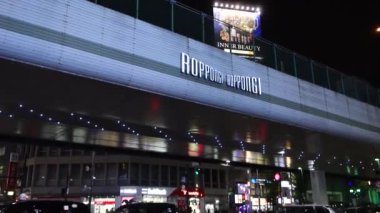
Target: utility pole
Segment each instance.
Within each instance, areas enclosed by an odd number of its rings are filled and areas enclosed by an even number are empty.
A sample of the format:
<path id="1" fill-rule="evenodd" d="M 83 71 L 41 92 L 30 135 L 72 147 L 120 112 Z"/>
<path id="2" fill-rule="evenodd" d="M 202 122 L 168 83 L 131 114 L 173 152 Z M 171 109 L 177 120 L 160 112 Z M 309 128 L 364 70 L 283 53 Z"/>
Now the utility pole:
<path id="1" fill-rule="evenodd" d="M 94 163 L 95 151 L 92 151 L 91 161 L 91 165 L 90 174 L 91 172 L 90 181 L 90 188 L 89 203 L 90 209 L 92 204 L 93 190 L 94 183 L 95 175 L 94 177 L 95 173 L 95 167 Z"/>
<path id="2" fill-rule="evenodd" d="M 69 159 L 70 159 L 69 162 L 67 169 L 66 179 L 65 188 L 64 187 L 63 192 L 64 200 L 67 201 L 67 198 L 69 194 L 70 181 L 71 177 L 71 168 L 72 156 L 72 152 L 73 152 L 71 149 Z"/>

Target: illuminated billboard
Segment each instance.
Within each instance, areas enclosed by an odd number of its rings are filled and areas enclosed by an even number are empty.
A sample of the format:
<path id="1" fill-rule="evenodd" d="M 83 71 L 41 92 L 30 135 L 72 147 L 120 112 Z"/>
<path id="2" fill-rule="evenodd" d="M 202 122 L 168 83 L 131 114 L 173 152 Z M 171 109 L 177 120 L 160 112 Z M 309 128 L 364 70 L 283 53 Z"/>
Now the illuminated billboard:
<path id="1" fill-rule="evenodd" d="M 243 5 L 215 2 L 213 9 L 213 14 L 216 21 L 214 21 L 214 26 L 215 42 L 217 47 L 223 49 L 227 52 L 229 52 L 240 55 L 246 57 L 253 58 L 255 50 L 253 40 L 254 36 L 259 36 L 261 32 L 260 25 L 260 9 L 255 7 L 247 6 Z"/>

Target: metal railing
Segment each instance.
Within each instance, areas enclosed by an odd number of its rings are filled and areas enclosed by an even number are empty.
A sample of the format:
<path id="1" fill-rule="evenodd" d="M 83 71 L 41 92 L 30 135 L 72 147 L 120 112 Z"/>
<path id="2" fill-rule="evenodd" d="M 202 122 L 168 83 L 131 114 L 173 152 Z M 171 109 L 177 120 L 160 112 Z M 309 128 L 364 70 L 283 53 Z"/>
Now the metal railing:
<path id="1" fill-rule="evenodd" d="M 366 82 L 351 76 L 346 75 L 330 67 L 298 54 L 281 46 L 260 37 L 256 37 L 253 44 L 261 50 L 254 54 L 258 54 L 262 60 L 250 59 L 256 62 L 320 86 L 372 105 L 380 107 L 380 90 L 370 85 Z M 224 25 L 228 25 L 212 17 L 173 0 L 126 0 L 122 1 L 118 0 L 91 0 L 94 2 L 103 6 L 131 16 L 174 32 L 202 42 L 215 47 L 214 22 L 220 23 Z M 245 32 L 241 30 L 242 33 L 247 33 Z"/>

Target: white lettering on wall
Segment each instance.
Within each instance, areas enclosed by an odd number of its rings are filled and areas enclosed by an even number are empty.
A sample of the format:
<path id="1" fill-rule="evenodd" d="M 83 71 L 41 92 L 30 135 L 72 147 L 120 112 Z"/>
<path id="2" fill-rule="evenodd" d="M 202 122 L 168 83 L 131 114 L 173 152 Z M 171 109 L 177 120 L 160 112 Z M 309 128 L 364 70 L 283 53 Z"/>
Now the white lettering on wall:
<path id="1" fill-rule="evenodd" d="M 235 88 L 242 91 L 258 95 L 262 95 L 261 82 L 260 78 L 256 77 L 235 75 L 227 74 L 224 78 L 224 73 L 220 72 L 211 66 L 207 64 L 202 61 L 190 56 L 182 51 L 181 56 L 181 72 L 188 75 L 216 83 L 220 84 L 224 84 L 224 79 L 226 79 L 226 85 L 229 87 Z"/>
<path id="2" fill-rule="evenodd" d="M 200 78 L 213 82 L 220 84 L 223 84 L 224 81 L 223 74 L 211 66 L 195 58 L 191 57 L 187 54 L 182 52 L 181 55 L 181 72 L 185 74 Z"/>

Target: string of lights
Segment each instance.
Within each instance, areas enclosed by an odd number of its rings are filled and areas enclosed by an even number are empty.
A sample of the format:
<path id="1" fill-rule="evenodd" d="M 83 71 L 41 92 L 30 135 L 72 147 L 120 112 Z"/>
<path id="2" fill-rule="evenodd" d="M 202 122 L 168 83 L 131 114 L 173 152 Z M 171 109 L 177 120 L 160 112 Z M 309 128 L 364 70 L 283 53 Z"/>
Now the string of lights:
<path id="1" fill-rule="evenodd" d="M 259 7 L 249 6 L 237 4 L 232 4 L 219 2 L 215 2 L 214 5 L 214 7 L 216 7 L 228 9 L 232 9 L 244 11 L 249 11 L 257 13 L 261 13 L 261 8 Z"/>
<path id="2" fill-rule="evenodd" d="M 113 121 L 90 117 L 83 114 L 71 112 L 71 113 L 43 110 L 23 104 L 19 104 L 15 107 L 0 107 L 0 117 L 11 119 L 37 119 L 41 121 L 50 123 L 54 125 L 63 126 L 77 125 L 102 131 L 116 131 L 125 132 L 136 136 L 152 134 L 146 131 L 147 128 L 139 127 L 138 125 L 129 123 L 121 120 L 113 120 Z M 366 169 L 375 172 L 380 169 L 377 163 L 360 161 L 355 162 L 349 158 L 345 160 L 339 160 L 337 156 L 333 156 L 333 157 L 324 162 L 320 161 L 321 157 L 320 153 L 315 155 L 314 157 L 305 155 L 304 151 L 301 151 L 297 156 L 298 161 L 307 160 L 312 164 L 313 168 L 317 168 L 319 164 L 326 164 L 331 166 L 335 165 L 346 168 L 349 173 L 358 169 L 365 171 Z M 177 141 L 181 141 L 181 138 L 174 136 L 166 129 L 153 126 L 151 129 L 153 136 L 163 138 L 168 142 L 174 142 L 175 137 Z M 187 138 L 191 143 L 199 144 L 200 135 L 187 132 Z M 223 148 L 220 137 L 218 136 L 212 136 L 211 140 L 219 150 Z M 245 141 L 241 140 L 239 142 L 239 148 L 244 152 L 248 151 Z M 290 154 L 289 151 L 282 150 L 278 153 L 284 157 L 288 154 Z M 266 155 L 266 146 L 264 143 L 261 147 L 262 154 Z M 206 140 L 211 139 L 208 136 Z"/>

